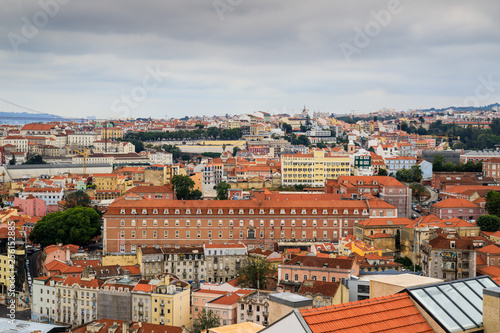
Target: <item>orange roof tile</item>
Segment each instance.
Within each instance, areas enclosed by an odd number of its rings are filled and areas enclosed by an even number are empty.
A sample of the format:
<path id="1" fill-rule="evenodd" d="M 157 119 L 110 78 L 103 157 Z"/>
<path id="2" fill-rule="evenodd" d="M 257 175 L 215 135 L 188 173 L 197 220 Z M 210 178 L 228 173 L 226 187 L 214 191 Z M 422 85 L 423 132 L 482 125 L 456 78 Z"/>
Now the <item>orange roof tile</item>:
<path id="1" fill-rule="evenodd" d="M 326 332 L 356 332 L 427 332 L 432 333 L 433 331 L 425 319 L 413 303 L 408 294 L 398 294 L 394 295 L 386 296 L 371 299 L 300 311 L 300 313 L 313 333 Z"/>
<path id="2" fill-rule="evenodd" d="M 461 199 L 449 198 L 451 199 L 446 199 L 436 203 L 431 207 L 440 208 L 478 208 L 479 206 L 473 203 L 466 199 Z"/>

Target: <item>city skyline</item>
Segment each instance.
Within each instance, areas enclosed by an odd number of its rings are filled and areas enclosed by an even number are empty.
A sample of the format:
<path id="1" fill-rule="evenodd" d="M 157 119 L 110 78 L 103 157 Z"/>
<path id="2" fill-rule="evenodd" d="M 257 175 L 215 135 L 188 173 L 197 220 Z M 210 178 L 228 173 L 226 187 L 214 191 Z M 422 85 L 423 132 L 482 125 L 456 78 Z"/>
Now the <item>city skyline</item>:
<path id="1" fill-rule="evenodd" d="M 310 110 L 328 113 L 368 113 L 384 108 L 400 110 L 454 106 L 480 106 L 497 102 L 500 98 L 500 74 L 495 62 L 500 56 L 498 31 L 500 24 L 495 17 L 500 5 L 491 1 L 441 3 L 402 1 L 378 1 L 367 4 L 351 4 L 320 1 L 313 4 L 291 1 L 274 3 L 227 0 L 158 3 L 152 2 L 112 1 L 104 4 L 91 1 L 80 3 L 63 0 L 48 0 L 40 2 L 8 1 L 0 5 L 1 35 L 0 47 L 2 98 L 25 107 L 62 116 L 78 118 L 92 116 L 103 118 L 151 117 L 155 118 L 250 113 L 258 110 L 274 113 L 289 113 L 306 105 Z"/>

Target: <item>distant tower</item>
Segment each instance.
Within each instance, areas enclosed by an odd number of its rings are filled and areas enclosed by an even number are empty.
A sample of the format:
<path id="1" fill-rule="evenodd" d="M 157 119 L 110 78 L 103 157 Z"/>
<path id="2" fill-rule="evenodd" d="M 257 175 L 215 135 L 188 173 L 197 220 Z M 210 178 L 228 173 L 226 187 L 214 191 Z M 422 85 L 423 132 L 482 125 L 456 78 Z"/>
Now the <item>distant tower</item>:
<path id="1" fill-rule="evenodd" d="M 350 154 L 354 153 L 355 149 L 355 146 L 352 140 L 350 140 L 348 146 L 348 153 Z"/>

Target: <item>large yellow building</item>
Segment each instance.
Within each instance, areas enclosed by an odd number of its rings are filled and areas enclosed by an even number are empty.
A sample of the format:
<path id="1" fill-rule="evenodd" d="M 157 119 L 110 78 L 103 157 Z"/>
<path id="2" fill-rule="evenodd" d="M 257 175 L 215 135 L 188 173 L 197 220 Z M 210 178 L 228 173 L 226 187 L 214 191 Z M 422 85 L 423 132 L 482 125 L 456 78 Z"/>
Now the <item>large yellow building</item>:
<path id="1" fill-rule="evenodd" d="M 104 128 L 100 128 L 96 129 L 96 133 L 101 136 L 101 140 L 112 139 L 110 140 L 121 138 L 124 136 L 122 128 L 116 127 L 108 127 Z"/>
<path id="2" fill-rule="evenodd" d="M 349 156 L 343 156 L 333 155 L 321 149 L 314 149 L 308 154 L 296 153 L 298 154 L 288 154 L 282 155 L 282 186 L 305 185 L 311 187 L 323 187 L 325 183 L 326 179 L 336 179 L 340 176 L 347 176 L 351 173 Z"/>
<path id="3" fill-rule="evenodd" d="M 190 327 L 192 319 L 190 313 L 190 284 L 177 280 L 172 280 L 170 275 L 166 274 L 162 279 L 160 283 L 153 291 L 152 296 L 152 324 L 161 324 L 182 327 L 180 326 Z"/>

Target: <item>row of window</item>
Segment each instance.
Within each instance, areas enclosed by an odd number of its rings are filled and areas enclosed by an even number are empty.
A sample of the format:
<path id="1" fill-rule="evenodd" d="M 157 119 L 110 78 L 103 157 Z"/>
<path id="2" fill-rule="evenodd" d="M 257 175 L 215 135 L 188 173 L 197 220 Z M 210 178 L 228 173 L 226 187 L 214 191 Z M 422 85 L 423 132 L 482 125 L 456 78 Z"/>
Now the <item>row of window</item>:
<path id="1" fill-rule="evenodd" d="M 324 214 L 330 214 L 328 209 L 312 209 L 310 213 L 309 213 L 307 209 L 301 209 L 300 213 L 305 215 L 307 214 L 319 214 L 319 210 Z M 237 214 L 255 214 L 256 210 L 252 209 L 244 210 L 246 209 L 239 209 Z M 275 209 L 270 209 L 267 211 L 264 209 L 259 209 L 257 214 L 275 214 Z M 297 214 L 298 209 L 290 209 L 289 214 Z M 230 209 L 226 212 L 229 214 L 235 214 L 236 209 Z M 192 209 L 185 209 L 184 214 L 192 214 Z M 148 215 L 148 209 L 142 209 L 141 213 L 144 215 Z M 208 208 L 206 214 L 214 214 L 214 210 Z M 137 209 L 131 209 L 130 214 L 138 214 Z M 159 209 L 153 209 L 151 214 L 159 214 Z M 181 214 L 181 209 L 175 209 L 173 214 Z M 196 209 L 195 214 L 203 214 L 202 209 Z M 216 214 L 225 214 L 223 209 L 218 209 Z M 278 214 L 286 214 L 286 209 L 280 209 Z M 162 214 L 170 214 L 169 209 L 164 209 Z M 333 209 L 331 214 L 338 214 L 339 209 Z M 121 209 L 119 214 L 126 214 L 126 209 Z M 342 214 L 349 214 L 349 209 L 344 209 Z M 359 209 L 354 209 L 354 214 L 359 214 Z M 368 211 L 365 208 L 363 211 L 364 212 Z"/>
<path id="2" fill-rule="evenodd" d="M 256 239 L 256 231 L 252 229 L 247 231 L 247 239 Z M 312 237 L 315 238 L 319 236 L 316 230 L 312 230 Z M 184 238 L 191 238 L 191 232 L 187 230 Z M 147 238 L 147 231 L 143 229 L 142 234 L 142 238 Z M 176 229 L 175 234 L 175 238 L 180 238 L 180 231 Z M 291 238 L 296 238 L 296 231 L 292 229 L 291 234 Z M 302 238 L 305 239 L 307 234 L 307 230 L 302 230 Z M 274 238 L 275 236 L 274 231 L 269 231 L 269 238 Z M 158 238 L 158 234 L 157 230 L 153 230 L 153 238 Z M 287 238 L 285 235 L 285 231 L 280 231 L 280 238 Z M 207 238 L 212 238 L 212 231 L 211 230 L 207 231 Z M 136 238 L 136 234 L 135 230 L 131 232 L 131 237 L 132 239 Z M 244 232 L 242 229 L 239 233 L 239 238 L 244 238 Z M 120 231 L 120 238 L 125 238 L 125 231 Z M 223 231 L 218 231 L 218 238 L 223 238 Z M 260 231 L 259 238 L 265 238 L 264 231 Z M 323 238 L 328 238 L 328 231 L 323 231 Z M 338 232 L 333 230 L 333 238 L 338 238 Z M 164 238 L 168 238 L 168 230 L 164 230 Z M 201 231 L 197 231 L 196 238 L 201 238 Z M 229 238 L 233 238 L 233 232 L 231 229 L 229 232 Z M 348 231 L 344 231 L 344 236 L 348 236 Z"/>
<path id="3" fill-rule="evenodd" d="M 292 226 L 292 227 L 300 225 L 300 221 L 298 224 L 295 220 L 292 220 L 287 224 L 285 220 L 281 220 L 281 221 L 278 225 L 283 227 L 288 226 Z M 217 224 L 219 228 L 225 226 L 223 220 L 219 220 Z M 183 226 L 187 227 L 191 226 L 191 220 L 186 220 Z M 120 226 L 124 227 L 128 225 L 123 218 L 120 222 Z M 257 225 L 253 220 L 249 220 L 249 226 L 254 227 Z M 130 225 L 131 227 L 137 226 L 136 220 L 132 219 Z M 234 226 L 234 221 L 229 219 L 228 224 L 229 228 Z M 260 220 L 259 224 L 261 228 L 265 226 L 265 220 Z M 314 219 L 309 225 L 318 226 L 318 222 Z M 329 225 L 327 220 L 323 220 L 322 224 L 325 228 Z M 147 220 L 142 220 L 142 226 L 147 227 L 148 225 Z M 271 228 L 275 226 L 274 220 L 270 220 L 269 225 Z M 244 228 L 244 220 L 239 220 L 239 226 Z M 305 227 L 308 225 L 306 220 L 302 220 L 301 225 Z M 201 220 L 197 220 L 196 225 L 198 227 L 202 227 Z M 337 220 L 333 220 L 333 225 L 335 228 L 339 224 Z M 211 220 L 207 220 L 207 226 L 210 227 L 213 225 Z M 154 219 L 153 222 L 153 226 L 158 226 L 158 220 Z M 164 226 L 169 226 L 169 220 L 164 220 Z M 175 226 L 180 226 L 180 220 L 175 220 Z M 348 227 L 348 221 L 344 219 L 344 226 Z M 368 215 L 368 212 L 363 211 L 363 215 Z M 354 223 L 358 223 L 357 219 Z M 339 221 L 342 223 L 342 220 Z"/>

